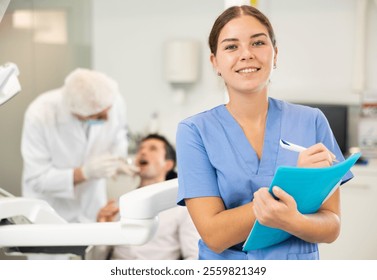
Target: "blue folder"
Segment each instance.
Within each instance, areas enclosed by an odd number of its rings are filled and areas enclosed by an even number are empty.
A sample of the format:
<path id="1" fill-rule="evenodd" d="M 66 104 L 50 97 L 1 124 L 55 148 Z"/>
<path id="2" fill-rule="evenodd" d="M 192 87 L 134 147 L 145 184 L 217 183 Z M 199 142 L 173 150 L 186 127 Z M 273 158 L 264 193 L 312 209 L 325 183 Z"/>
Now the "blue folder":
<path id="1" fill-rule="evenodd" d="M 342 178 L 351 168 L 356 162 L 361 155 L 360 153 L 355 153 L 342 162 L 329 167 L 317 168 L 305 168 L 285 166 L 278 167 L 269 189 L 272 194 L 272 186 L 278 186 L 289 194 L 295 198 L 299 213 L 308 214 L 317 212 L 321 205 L 336 189 L 340 184 Z M 289 238 L 292 235 L 280 229 L 265 226 L 256 221 L 248 237 L 243 246 L 243 251 L 247 251 L 261 249 L 277 244 Z"/>

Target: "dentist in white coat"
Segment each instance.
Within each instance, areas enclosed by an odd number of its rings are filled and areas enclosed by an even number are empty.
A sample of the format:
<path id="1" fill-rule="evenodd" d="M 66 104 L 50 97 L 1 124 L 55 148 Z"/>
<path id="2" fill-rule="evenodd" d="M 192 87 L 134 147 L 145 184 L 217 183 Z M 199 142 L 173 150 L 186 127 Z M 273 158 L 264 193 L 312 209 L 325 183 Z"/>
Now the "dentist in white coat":
<path id="1" fill-rule="evenodd" d="M 22 192 L 24 196 L 44 199 L 65 219 L 69 222 L 95 222 L 98 211 L 107 203 L 106 184 L 106 178 L 114 176 L 119 172 L 128 173 L 132 172 L 120 159 L 125 157 L 127 152 L 125 105 L 118 90 L 117 83 L 106 75 L 95 71 L 79 68 L 67 76 L 63 87 L 41 94 L 30 104 L 25 114 L 21 148 L 24 165 L 22 183 Z"/>

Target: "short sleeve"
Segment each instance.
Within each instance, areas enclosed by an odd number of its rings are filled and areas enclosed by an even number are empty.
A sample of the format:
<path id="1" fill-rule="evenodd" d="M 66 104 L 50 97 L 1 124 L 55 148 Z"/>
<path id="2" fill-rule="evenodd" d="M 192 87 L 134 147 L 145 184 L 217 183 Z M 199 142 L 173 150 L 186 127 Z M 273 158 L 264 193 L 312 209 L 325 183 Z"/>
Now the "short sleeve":
<path id="1" fill-rule="evenodd" d="M 205 147 L 202 140 L 201 132 L 195 124 L 183 122 L 178 125 L 176 141 L 177 156 L 178 178 L 179 185 L 177 203 L 180 205 L 185 205 L 184 199 L 189 198 L 211 196 L 220 196 L 217 180 L 216 171 L 210 161 Z"/>

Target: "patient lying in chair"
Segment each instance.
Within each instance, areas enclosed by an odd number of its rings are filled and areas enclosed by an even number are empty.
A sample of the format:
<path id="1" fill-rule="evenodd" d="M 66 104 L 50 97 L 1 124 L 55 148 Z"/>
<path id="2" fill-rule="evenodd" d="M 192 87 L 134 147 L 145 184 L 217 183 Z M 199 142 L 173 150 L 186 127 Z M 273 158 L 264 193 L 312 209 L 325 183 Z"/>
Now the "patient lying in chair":
<path id="1" fill-rule="evenodd" d="M 152 239 L 144 245 L 138 246 L 128 246 L 124 245 L 110 246 L 96 246 L 91 248 L 86 255 L 86 259 L 117 259 L 146 260 L 165 260 L 188 259 L 198 259 L 198 245 L 199 235 L 187 211 L 186 207 L 177 206 L 164 211 L 159 214 L 159 225 L 157 231 Z M 150 134 L 141 140 L 135 158 L 136 166 L 140 168 L 139 174 L 140 180 L 139 188 L 173 178 L 174 170 L 176 162 L 176 157 L 175 150 L 165 137 L 157 134 Z M 113 200 L 99 211 L 97 218 L 97 222 L 111 222 L 116 220 L 119 209 Z"/>

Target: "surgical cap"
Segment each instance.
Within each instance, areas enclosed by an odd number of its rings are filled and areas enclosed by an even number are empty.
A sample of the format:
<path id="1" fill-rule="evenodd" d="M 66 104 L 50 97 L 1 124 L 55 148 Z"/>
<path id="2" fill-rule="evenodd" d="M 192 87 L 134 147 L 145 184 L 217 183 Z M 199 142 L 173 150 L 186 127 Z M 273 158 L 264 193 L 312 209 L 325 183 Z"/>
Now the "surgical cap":
<path id="1" fill-rule="evenodd" d="M 114 80 L 102 73 L 87 69 L 78 68 L 68 75 L 65 80 L 63 88 L 65 101 L 71 112 L 79 115 L 85 117 L 92 115 L 97 114 L 111 106 L 114 102 L 115 96 L 118 92 L 118 85 Z"/>

